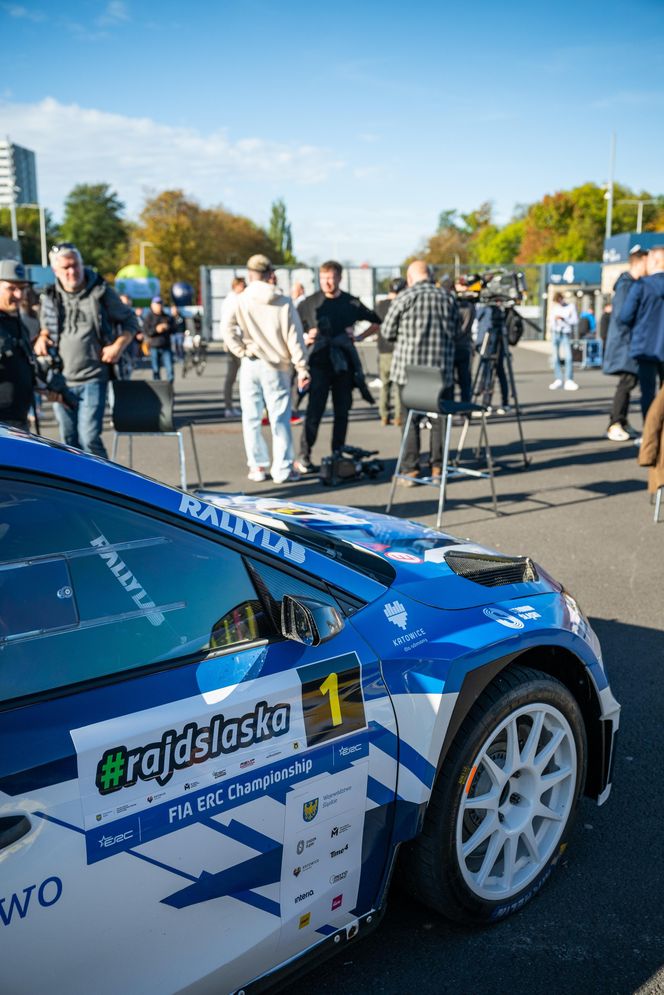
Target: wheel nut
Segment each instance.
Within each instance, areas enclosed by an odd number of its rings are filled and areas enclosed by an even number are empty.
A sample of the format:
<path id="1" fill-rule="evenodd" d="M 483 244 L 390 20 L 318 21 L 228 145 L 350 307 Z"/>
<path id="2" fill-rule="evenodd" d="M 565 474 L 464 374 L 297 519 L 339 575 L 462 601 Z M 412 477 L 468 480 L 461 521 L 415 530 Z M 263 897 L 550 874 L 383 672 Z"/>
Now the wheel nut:
<path id="1" fill-rule="evenodd" d="M 520 794 L 514 793 L 510 796 L 510 802 L 514 805 L 518 805 L 521 800 Z"/>

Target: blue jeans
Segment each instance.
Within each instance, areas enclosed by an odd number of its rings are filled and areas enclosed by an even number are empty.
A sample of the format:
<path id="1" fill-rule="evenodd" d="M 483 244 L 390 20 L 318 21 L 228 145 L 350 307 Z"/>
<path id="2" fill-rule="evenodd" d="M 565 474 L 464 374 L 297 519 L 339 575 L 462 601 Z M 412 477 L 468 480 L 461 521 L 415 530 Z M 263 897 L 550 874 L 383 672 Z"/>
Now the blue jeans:
<path id="1" fill-rule="evenodd" d="M 151 347 L 150 353 L 152 370 L 154 380 L 161 380 L 160 371 L 162 364 L 168 381 L 172 383 L 174 378 L 173 361 L 173 357 L 170 348 Z"/>
<path id="2" fill-rule="evenodd" d="M 554 365 L 554 379 L 567 381 L 573 379 L 571 337 L 569 333 L 561 333 L 553 331 L 552 336 L 552 341 Z M 562 345 L 564 368 L 564 376 L 563 378 L 559 352 Z"/>
<path id="3" fill-rule="evenodd" d="M 104 380 L 69 386 L 69 391 L 78 398 L 77 408 L 73 410 L 60 403 L 54 403 L 54 409 L 60 432 L 62 442 L 67 445 L 107 459 L 107 453 L 101 437 L 107 390 L 107 382 Z"/>
<path id="4" fill-rule="evenodd" d="M 273 438 L 273 453 L 271 474 L 276 483 L 285 480 L 292 468 L 294 453 L 290 423 L 291 405 L 290 400 L 291 372 L 276 370 L 261 360 L 244 358 L 240 367 L 240 393 L 243 434 L 248 466 L 267 468 L 269 461 L 269 454 L 262 430 L 261 423 L 264 407 L 267 411 Z"/>

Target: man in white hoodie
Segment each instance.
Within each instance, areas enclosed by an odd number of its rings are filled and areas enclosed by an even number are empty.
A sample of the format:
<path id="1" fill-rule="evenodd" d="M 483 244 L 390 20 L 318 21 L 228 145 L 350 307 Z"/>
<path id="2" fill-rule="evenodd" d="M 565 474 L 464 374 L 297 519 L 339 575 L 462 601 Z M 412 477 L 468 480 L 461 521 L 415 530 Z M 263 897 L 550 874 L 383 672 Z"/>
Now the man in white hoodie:
<path id="1" fill-rule="evenodd" d="M 240 392 L 243 432 L 250 480 L 263 483 L 268 476 L 269 455 L 261 427 L 263 409 L 267 410 L 273 441 L 273 454 L 270 474 L 276 483 L 300 479 L 293 467 L 294 453 L 290 423 L 291 405 L 290 398 L 291 368 L 295 367 L 299 386 L 302 390 L 309 384 L 309 378 L 302 326 L 297 312 L 290 298 L 268 282 L 274 269 L 270 260 L 261 253 L 251 257 L 247 264 L 249 285 L 222 317 L 221 331 L 229 351 L 241 359 L 240 374 Z"/>

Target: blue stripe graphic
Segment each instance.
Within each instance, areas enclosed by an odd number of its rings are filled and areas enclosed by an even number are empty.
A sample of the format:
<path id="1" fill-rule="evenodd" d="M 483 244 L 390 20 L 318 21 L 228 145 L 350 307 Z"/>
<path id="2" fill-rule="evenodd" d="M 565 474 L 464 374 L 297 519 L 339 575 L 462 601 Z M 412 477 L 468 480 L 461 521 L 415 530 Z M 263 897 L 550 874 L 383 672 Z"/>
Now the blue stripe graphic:
<path id="1" fill-rule="evenodd" d="M 399 741 L 398 736 L 376 722 L 375 729 L 379 734 L 376 738 L 372 738 L 372 744 L 391 757 L 396 757 L 398 752 L 399 763 L 416 776 L 426 787 L 431 787 L 437 769 L 430 763 L 417 751 L 403 740 Z"/>
<path id="2" fill-rule="evenodd" d="M 267 852 L 280 845 L 278 842 L 251 828 L 233 819 L 227 826 L 213 819 L 202 819 L 200 823 L 230 838 L 262 853 Z"/>

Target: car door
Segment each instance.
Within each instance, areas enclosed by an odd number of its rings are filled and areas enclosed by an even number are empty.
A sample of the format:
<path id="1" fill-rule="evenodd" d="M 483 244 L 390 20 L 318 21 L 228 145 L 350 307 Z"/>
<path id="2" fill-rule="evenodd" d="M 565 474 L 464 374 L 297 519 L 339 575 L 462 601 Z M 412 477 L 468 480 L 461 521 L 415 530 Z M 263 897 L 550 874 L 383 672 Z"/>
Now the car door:
<path id="1" fill-rule="evenodd" d="M 317 942 L 371 908 L 383 878 L 396 773 L 394 718 L 375 657 L 347 623 L 330 642 L 314 647 L 282 639 L 275 616 L 283 593 L 334 601 L 325 586 L 264 555 L 248 557 L 239 546 L 127 505 L 26 480 L 4 480 L 1 490 L 0 543 L 0 978 L 6 991 L 31 993 L 56 983 L 67 992 L 174 991 L 208 981 L 230 991 Z"/>

